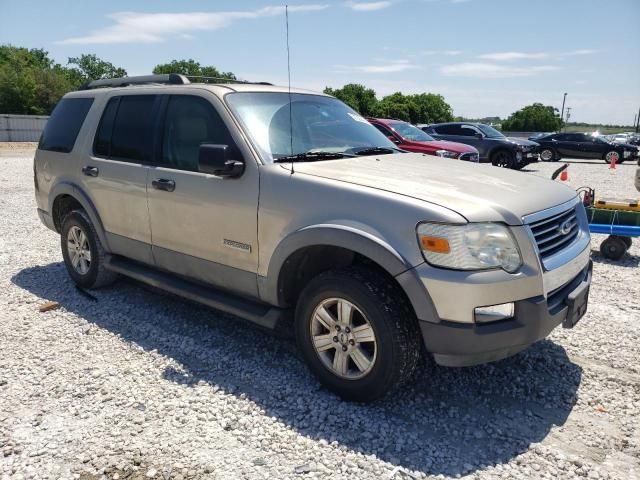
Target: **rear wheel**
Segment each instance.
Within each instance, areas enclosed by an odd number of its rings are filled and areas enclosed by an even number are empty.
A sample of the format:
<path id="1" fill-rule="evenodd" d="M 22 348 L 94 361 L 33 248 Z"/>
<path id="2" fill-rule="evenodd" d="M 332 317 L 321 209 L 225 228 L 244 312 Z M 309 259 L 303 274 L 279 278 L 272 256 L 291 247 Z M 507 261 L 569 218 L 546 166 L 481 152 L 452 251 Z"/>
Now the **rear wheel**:
<path id="1" fill-rule="evenodd" d="M 606 153 L 604 157 L 605 162 L 608 164 L 615 160 L 615 163 L 618 164 L 620 163 L 620 156 L 618 152 L 614 150 Z"/>
<path id="2" fill-rule="evenodd" d="M 540 157 L 542 161 L 548 162 L 555 161 L 555 157 L 556 157 L 555 153 L 552 149 L 548 148 L 543 148 L 540 153 Z"/>
<path id="3" fill-rule="evenodd" d="M 603 256 L 608 259 L 613 260 L 620 260 L 624 255 L 628 247 L 625 241 L 621 237 L 615 236 L 610 236 L 602 242 L 600 247 L 600 251 Z"/>
<path id="4" fill-rule="evenodd" d="M 499 150 L 492 155 L 492 165 L 505 168 L 514 168 L 515 164 L 515 157 L 513 153 L 507 150 Z"/>
<path id="5" fill-rule="evenodd" d="M 353 267 L 348 269 L 325 272 L 313 279 L 302 292 L 296 310 L 296 338 L 300 349 L 311 370 L 325 386 L 344 399 L 365 402 L 376 400 L 409 380 L 417 365 L 421 354 L 420 334 L 415 317 L 394 282 L 375 270 L 361 267 Z"/>
<path id="6" fill-rule="evenodd" d="M 84 288 L 98 288 L 109 284 L 117 279 L 118 275 L 105 269 L 105 251 L 89 218 L 84 210 L 74 210 L 65 216 L 62 223 L 61 236 L 61 246 L 64 262 L 69 274 L 77 285 Z"/>

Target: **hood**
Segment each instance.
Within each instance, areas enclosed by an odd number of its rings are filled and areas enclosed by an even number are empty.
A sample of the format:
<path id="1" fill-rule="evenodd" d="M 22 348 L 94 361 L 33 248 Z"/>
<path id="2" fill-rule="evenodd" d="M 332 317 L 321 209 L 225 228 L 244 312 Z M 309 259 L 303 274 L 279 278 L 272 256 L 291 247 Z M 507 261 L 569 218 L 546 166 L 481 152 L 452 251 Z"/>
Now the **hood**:
<path id="1" fill-rule="evenodd" d="M 513 137 L 506 137 L 508 141 L 517 145 L 528 146 L 539 146 L 539 144 L 534 141 L 528 140 L 523 138 Z"/>
<path id="2" fill-rule="evenodd" d="M 432 152 L 443 149 L 459 153 L 476 153 L 477 151 L 474 147 L 460 143 L 441 140 L 429 141 L 424 142 L 416 141 L 411 141 L 404 139 L 404 145 L 417 149 L 423 148 L 428 151 Z"/>
<path id="3" fill-rule="evenodd" d="M 360 157 L 295 164 L 295 174 L 306 174 L 387 191 L 421 200 L 453 210 L 472 222 L 487 221 L 500 221 L 512 225 L 521 225 L 523 216 L 564 203 L 576 197 L 576 191 L 564 185 L 535 175 L 470 162 L 457 162 L 433 156 L 415 153 Z"/>
<path id="4" fill-rule="evenodd" d="M 640 150 L 638 146 L 632 144 L 626 143 L 610 143 L 613 145 L 617 145 L 622 147 L 626 150 L 636 151 Z"/>

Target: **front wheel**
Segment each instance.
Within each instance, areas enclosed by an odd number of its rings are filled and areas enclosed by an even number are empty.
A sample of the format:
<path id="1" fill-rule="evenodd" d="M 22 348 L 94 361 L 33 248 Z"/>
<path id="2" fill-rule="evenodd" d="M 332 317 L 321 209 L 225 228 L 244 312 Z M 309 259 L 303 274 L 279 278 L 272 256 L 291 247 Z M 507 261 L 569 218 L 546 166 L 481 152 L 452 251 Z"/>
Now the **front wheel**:
<path id="1" fill-rule="evenodd" d="M 296 309 L 296 340 L 303 355 L 311 370 L 325 386 L 344 399 L 365 402 L 374 401 L 406 382 L 414 372 L 421 355 L 420 334 L 415 317 L 393 281 L 374 270 L 361 267 L 354 267 L 349 269 L 328 271 L 314 278 L 303 290 Z"/>
<path id="2" fill-rule="evenodd" d="M 607 164 L 610 164 L 613 160 L 617 164 L 621 163 L 620 160 L 620 156 L 618 152 L 614 150 L 615 151 L 610 151 L 605 154 L 604 159 Z"/>
<path id="3" fill-rule="evenodd" d="M 492 165 L 507 168 L 514 168 L 515 164 L 515 155 L 511 152 L 507 150 L 501 150 L 493 154 L 492 159 Z"/>

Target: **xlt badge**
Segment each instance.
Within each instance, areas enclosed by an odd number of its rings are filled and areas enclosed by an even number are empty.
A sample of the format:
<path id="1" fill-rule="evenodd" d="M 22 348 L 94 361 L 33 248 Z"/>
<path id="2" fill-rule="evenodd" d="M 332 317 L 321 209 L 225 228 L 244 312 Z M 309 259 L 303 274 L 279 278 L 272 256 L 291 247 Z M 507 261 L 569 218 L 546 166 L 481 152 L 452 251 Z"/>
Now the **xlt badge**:
<path id="1" fill-rule="evenodd" d="M 234 240 L 224 239 L 223 244 L 228 247 L 231 248 L 243 251 L 250 253 L 251 251 L 251 245 L 235 241 Z"/>

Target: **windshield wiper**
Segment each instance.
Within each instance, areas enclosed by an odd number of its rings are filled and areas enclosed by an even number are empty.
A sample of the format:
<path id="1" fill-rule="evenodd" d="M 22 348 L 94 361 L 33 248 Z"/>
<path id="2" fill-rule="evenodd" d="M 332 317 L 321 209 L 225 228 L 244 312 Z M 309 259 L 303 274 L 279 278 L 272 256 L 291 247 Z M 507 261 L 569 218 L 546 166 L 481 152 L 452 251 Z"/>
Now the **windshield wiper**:
<path id="1" fill-rule="evenodd" d="M 323 160 L 338 159 L 348 157 L 353 157 L 353 155 L 342 153 L 332 152 L 310 151 L 311 152 L 302 153 L 280 157 L 273 160 L 275 163 L 282 162 L 299 162 L 314 161 Z"/>
<path id="2" fill-rule="evenodd" d="M 362 156 L 380 154 L 391 154 L 399 152 L 403 152 L 403 150 L 395 148 L 381 147 L 372 147 L 370 148 L 366 148 L 359 150 L 353 152 L 357 155 Z"/>

